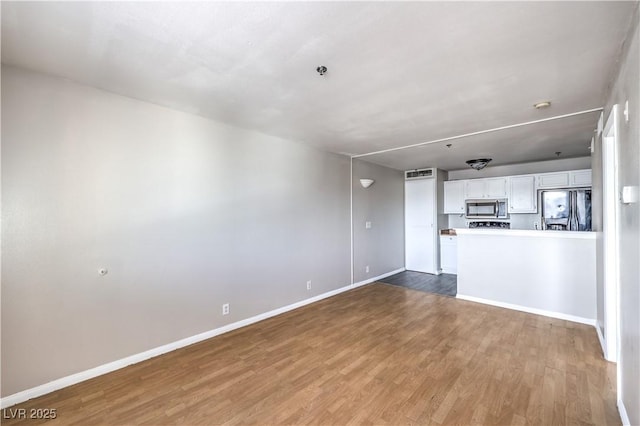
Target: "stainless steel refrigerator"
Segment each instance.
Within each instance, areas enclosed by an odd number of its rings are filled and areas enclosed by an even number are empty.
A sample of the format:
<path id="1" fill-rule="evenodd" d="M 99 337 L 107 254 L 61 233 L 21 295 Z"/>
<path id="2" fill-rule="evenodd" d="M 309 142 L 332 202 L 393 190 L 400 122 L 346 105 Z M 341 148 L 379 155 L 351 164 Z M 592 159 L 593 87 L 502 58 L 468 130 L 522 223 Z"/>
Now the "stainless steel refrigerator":
<path id="1" fill-rule="evenodd" d="M 541 215 L 542 229 L 555 230 L 582 231 L 591 231 L 591 189 L 559 189 L 557 190 L 551 190 L 541 191 Z"/>

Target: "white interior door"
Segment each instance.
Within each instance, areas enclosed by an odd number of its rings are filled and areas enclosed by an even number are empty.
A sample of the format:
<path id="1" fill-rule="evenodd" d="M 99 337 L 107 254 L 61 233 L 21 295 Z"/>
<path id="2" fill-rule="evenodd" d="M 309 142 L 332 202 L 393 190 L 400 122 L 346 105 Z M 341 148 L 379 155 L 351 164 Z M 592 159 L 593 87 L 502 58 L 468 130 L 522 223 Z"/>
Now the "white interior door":
<path id="1" fill-rule="evenodd" d="M 436 274 L 435 267 L 434 221 L 435 179 L 421 179 L 405 182 L 405 267 L 409 270 Z"/>

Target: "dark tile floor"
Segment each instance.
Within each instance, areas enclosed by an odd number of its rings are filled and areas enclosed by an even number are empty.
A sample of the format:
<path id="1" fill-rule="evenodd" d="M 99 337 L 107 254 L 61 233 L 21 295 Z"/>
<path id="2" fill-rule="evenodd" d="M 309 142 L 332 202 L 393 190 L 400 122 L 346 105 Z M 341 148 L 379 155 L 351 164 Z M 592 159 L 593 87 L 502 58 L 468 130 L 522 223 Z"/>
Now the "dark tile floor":
<path id="1" fill-rule="evenodd" d="M 412 271 L 405 271 L 380 280 L 385 283 L 409 288 L 426 292 L 435 293 L 442 295 L 455 297 L 457 293 L 457 276 L 453 274 L 447 274 L 435 275 Z"/>

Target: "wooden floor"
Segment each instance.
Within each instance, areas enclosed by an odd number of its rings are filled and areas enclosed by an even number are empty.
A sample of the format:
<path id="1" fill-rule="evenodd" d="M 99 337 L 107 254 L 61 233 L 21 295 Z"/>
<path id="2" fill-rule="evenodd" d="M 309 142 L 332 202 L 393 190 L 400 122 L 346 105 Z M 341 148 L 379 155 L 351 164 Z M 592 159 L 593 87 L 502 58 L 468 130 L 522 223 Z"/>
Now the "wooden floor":
<path id="1" fill-rule="evenodd" d="M 603 361 L 594 327 L 454 299 L 384 284 L 372 284 L 191 346 L 12 407 L 17 408 L 56 408 L 58 417 L 46 424 L 389 424 L 597 424 L 621 424 L 615 405 L 615 365 Z M 19 422 L 3 419 L 3 426 Z"/>

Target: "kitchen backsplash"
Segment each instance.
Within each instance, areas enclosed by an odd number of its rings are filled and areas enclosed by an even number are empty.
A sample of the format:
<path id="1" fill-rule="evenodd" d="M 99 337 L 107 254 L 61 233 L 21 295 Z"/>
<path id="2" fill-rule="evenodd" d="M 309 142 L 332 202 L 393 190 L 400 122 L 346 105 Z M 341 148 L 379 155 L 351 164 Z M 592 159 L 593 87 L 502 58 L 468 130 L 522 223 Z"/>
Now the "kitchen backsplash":
<path id="1" fill-rule="evenodd" d="M 539 214 L 512 214 L 509 218 L 501 221 L 510 222 L 510 229 L 532 230 L 536 229 L 535 225 L 536 223 L 538 227 L 537 229 L 540 229 L 540 218 Z M 448 215 L 448 224 L 449 228 L 468 228 L 469 221 L 473 221 L 473 219 L 468 219 L 460 215 L 452 215 Z"/>

